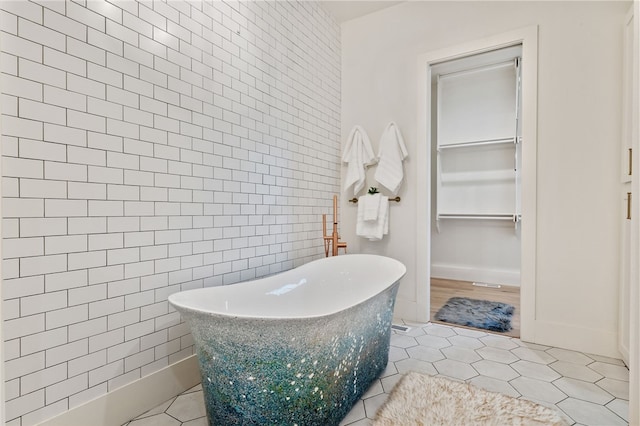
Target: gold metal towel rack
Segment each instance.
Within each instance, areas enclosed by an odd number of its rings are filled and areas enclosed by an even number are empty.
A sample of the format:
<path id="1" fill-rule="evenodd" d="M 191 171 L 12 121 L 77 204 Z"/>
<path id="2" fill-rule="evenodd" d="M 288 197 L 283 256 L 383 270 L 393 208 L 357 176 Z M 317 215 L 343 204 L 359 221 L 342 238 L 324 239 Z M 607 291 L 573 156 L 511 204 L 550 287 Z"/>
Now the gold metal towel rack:
<path id="1" fill-rule="evenodd" d="M 387 200 L 391 201 L 400 202 L 401 200 L 402 199 L 398 196 L 394 197 L 396 198 L 390 198 Z M 352 203 L 357 203 L 358 201 L 358 199 L 357 198 L 354 198 L 347 200 Z"/>

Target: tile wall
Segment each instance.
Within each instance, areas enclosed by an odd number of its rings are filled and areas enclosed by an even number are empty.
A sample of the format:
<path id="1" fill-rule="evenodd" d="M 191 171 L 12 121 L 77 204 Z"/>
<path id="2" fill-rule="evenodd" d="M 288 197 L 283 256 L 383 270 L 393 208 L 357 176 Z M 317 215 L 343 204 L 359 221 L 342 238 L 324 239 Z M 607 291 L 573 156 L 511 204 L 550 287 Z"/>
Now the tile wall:
<path id="1" fill-rule="evenodd" d="M 6 418 L 9 425 L 33 425 L 149 374 L 193 353 L 192 341 L 178 314 L 168 306 L 167 295 L 183 289 L 232 283 L 286 270 L 322 255 L 320 214 L 331 212 L 331 196 L 339 191 L 340 111 L 340 29 L 333 19 L 315 2 L 129 1 L 28 1 L 1 1 L 0 5 L 3 258 L 3 297 Z"/>

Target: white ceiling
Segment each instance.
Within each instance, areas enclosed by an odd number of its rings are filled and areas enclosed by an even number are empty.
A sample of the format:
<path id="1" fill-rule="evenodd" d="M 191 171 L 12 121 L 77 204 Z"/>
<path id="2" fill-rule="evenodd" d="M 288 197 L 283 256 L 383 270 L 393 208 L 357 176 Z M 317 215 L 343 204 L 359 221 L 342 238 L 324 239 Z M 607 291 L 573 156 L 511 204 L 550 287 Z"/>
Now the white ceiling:
<path id="1" fill-rule="evenodd" d="M 394 5 L 403 2 L 401 1 L 381 0 L 377 1 L 343 0 L 321 0 L 321 2 L 328 11 L 333 14 L 335 18 L 339 23 L 365 15 Z"/>

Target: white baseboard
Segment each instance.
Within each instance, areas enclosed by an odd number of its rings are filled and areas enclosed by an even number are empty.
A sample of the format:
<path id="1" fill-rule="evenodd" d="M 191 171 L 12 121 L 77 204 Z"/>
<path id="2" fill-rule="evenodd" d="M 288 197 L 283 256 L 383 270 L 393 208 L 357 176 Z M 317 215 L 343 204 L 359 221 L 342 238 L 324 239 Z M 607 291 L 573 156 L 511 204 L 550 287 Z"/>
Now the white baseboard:
<path id="1" fill-rule="evenodd" d="M 43 422 L 39 425 L 48 426 L 119 426 L 191 388 L 199 383 L 201 379 L 196 355 L 192 355 L 165 368 L 72 409 L 60 415 Z"/>
<path id="2" fill-rule="evenodd" d="M 475 282 L 479 282 L 515 286 L 520 286 L 520 271 L 514 270 L 505 270 L 489 269 L 456 265 L 431 264 L 431 277 L 436 278 Z"/>

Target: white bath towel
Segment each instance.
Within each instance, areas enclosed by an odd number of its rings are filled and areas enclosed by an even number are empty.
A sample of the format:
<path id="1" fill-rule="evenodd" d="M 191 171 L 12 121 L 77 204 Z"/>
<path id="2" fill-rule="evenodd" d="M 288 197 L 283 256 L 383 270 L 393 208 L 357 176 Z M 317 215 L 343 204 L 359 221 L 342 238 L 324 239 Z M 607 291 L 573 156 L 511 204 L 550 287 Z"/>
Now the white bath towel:
<path id="1" fill-rule="evenodd" d="M 365 167 L 376 163 L 376 159 L 368 136 L 362 127 L 355 125 L 348 138 L 342 157 L 342 161 L 348 164 L 347 173 L 344 182 L 344 190 L 346 193 L 353 184 L 354 196 L 365 186 Z"/>
<path id="2" fill-rule="evenodd" d="M 375 180 L 390 191 L 395 197 L 403 181 L 403 161 L 407 158 L 408 154 L 403 138 L 398 127 L 394 122 L 390 122 L 383 133 L 380 142 L 378 157 L 379 161 L 375 175 Z"/>
<path id="3" fill-rule="evenodd" d="M 381 193 L 376 193 L 374 194 L 369 194 L 360 197 L 358 202 L 362 202 L 363 212 L 363 220 L 368 221 L 373 221 L 377 220 L 379 214 L 381 201 Z"/>
<path id="4" fill-rule="evenodd" d="M 363 199 L 372 196 L 369 194 L 363 196 L 359 197 L 357 214 L 356 233 L 357 235 L 368 239 L 371 241 L 378 241 L 382 239 L 384 235 L 388 234 L 389 224 L 389 206 L 388 197 L 384 196 L 380 196 L 380 202 L 377 220 L 369 221 L 364 220 L 364 213 L 365 209 Z"/>

